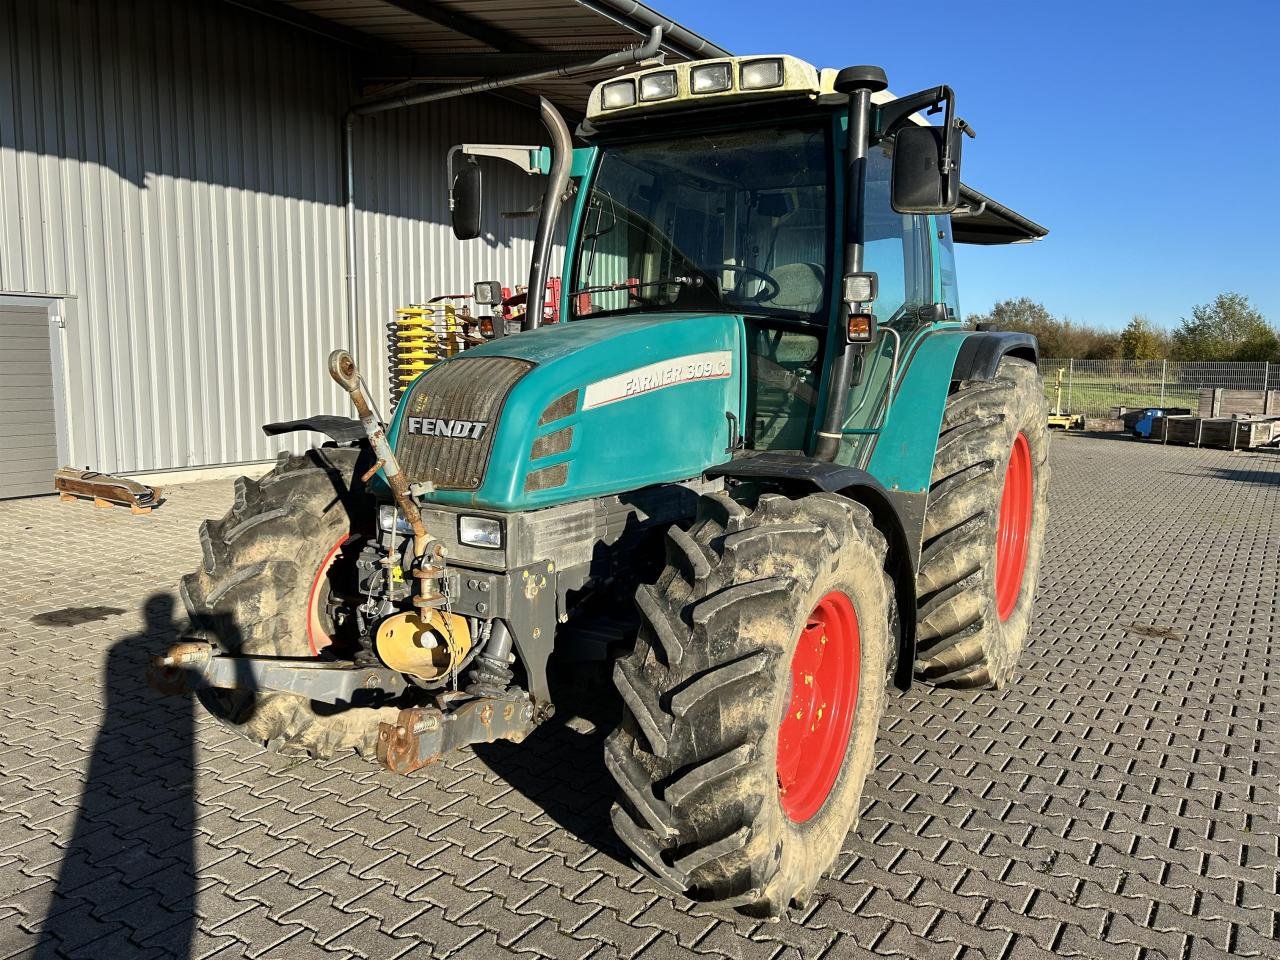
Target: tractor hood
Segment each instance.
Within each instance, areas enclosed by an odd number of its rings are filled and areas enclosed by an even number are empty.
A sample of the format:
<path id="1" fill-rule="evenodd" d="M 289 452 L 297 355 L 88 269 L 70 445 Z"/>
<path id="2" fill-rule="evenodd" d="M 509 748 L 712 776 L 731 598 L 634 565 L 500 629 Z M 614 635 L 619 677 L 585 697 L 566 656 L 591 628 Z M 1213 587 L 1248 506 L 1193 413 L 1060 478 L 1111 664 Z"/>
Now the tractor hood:
<path id="1" fill-rule="evenodd" d="M 743 418 L 743 322 L 740 316 L 720 314 L 641 314 L 574 321 L 497 339 L 434 366 L 419 377 L 404 394 L 390 428 L 390 440 L 411 483 L 432 483 L 436 489 L 422 497 L 429 502 L 509 511 L 530 509 L 638 489 L 652 484 L 689 479 L 726 460 Z"/>

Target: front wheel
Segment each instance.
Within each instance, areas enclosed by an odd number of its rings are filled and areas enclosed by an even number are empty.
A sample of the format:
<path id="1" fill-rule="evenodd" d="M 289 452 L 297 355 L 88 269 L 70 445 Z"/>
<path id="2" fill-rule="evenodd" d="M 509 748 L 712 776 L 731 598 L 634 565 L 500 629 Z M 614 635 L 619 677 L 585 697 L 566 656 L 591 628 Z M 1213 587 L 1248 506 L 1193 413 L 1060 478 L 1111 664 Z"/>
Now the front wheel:
<path id="1" fill-rule="evenodd" d="M 355 594 L 355 556 L 374 528 L 376 506 L 360 479 L 372 458 L 359 449 L 324 447 L 299 456 L 282 455 L 275 468 L 259 480 L 239 478 L 234 505 L 226 517 L 201 524 L 202 567 L 182 579 L 180 591 L 193 627 L 212 637 L 224 653 L 284 657 L 314 657 L 325 653 L 350 654 L 356 645 L 353 620 L 344 617 L 344 596 Z M 290 694 L 236 689 L 206 689 L 197 694 L 208 711 L 234 732 L 274 751 L 326 758 L 349 748 L 372 756 L 380 721 L 395 721 L 396 708 L 339 708 Z"/>
<path id="2" fill-rule="evenodd" d="M 614 828 L 645 868 L 667 886 L 698 900 L 720 902 L 754 915 L 778 915 L 792 903 L 803 903 L 834 859 L 857 816 L 884 700 L 892 589 L 884 569 L 885 541 L 862 506 L 835 495 L 819 494 L 795 501 L 776 495 L 762 495 L 753 510 L 719 493 L 703 500 L 700 519 L 689 532 L 673 527 L 668 536 L 668 566 L 654 587 L 641 586 L 636 598 L 642 622 L 634 653 L 616 663 L 614 677 L 624 705 L 622 725 L 606 740 L 606 763 L 621 788 L 613 813 Z"/>

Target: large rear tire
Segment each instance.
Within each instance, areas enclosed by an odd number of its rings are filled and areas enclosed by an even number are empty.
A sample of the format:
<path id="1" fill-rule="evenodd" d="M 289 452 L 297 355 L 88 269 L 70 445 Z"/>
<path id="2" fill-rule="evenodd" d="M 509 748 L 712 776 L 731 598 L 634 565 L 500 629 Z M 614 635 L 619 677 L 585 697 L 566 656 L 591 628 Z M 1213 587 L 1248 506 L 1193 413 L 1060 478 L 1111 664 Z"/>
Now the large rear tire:
<path id="1" fill-rule="evenodd" d="M 225 653 L 295 657 L 315 656 L 330 645 L 337 651 L 345 645 L 344 627 L 334 619 L 330 595 L 350 589 L 354 552 L 374 528 L 376 507 L 359 479 L 370 459 L 358 449 L 325 447 L 297 456 L 282 455 L 274 469 L 258 481 L 242 477 L 236 481 L 234 506 L 222 520 L 207 520 L 200 526 L 203 566 L 182 579 L 180 591 L 194 629 L 211 636 Z M 198 692 L 201 703 L 220 721 L 240 735 L 277 752 L 327 758 L 349 748 L 373 756 L 380 721 L 394 721 L 396 709 L 341 709 L 285 693 L 209 689 Z"/>
<path id="2" fill-rule="evenodd" d="M 1048 462 L 1047 402 L 1035 364 L 1009 356 L 1000 361 L 995 380 L 961 382 L 947 401 L 936 454 L 926 513 L 918 586 L 916 674 L 932 684 L 965 688 L 1003 687 L 1013 679 L 1030 624 L 1047 520 Z"/>
<path id="3" fill-rule="evenodd" d="M 612 816 L 616 831 L 644 867 L 663 884 L 694 899 L 735 906 L 747 914 L 773 916 L 806 899 L 838 853 L 856 819 L 883 706 L 890 642 L 891 585 L 884 571 L 885 541 L 863 506 L 834 495 L 818 494 L 796 501 L 768 493 L 751 510 L 722 493 L 703 498 L 699 520 L 689 532 L 673 527 L 668 536 L 668 565 L 655 586 L 642 586 L 636 596 L 642 624 L 633 654 L 615 663 L 614 678 L 623 702 L 623 722 L 606 741 L 606 763 L 621 788 Z"/>

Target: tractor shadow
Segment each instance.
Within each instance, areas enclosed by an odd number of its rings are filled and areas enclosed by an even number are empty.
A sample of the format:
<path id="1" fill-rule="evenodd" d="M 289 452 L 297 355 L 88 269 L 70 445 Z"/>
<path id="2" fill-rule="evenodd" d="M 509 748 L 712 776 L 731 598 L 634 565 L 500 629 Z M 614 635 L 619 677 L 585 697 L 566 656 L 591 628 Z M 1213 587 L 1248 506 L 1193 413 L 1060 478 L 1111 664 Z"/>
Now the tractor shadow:
<path id="1" fill-rule="evenodd" d="M 574 642 L 561 634 L 547 671 L 552 703 L 559 705 L 556 715 L 539 727 L 522 743 L 477 744 L 472 748 L 483 763 L 541 809 L 553 822 L 586 844 L 624 864 L 631 865 L 632 857 L 613 829 L 610 811 L 618 789 L 604 762 L 604 738 L 621 722 L 621 702 L 612 679 L 613 658 L 632 649 L 639 623 L 631 613 L 619 613 L 619 606 L 631 604 L 629 590 L 624 599 L 609 592 L 598 597 L 598 606 L 583 605 L 581 620 L 572 620 L 592 631 L 592 623 L 614 638 L 603 648 L 596 646 L 592 655 L 573 654 Z M 606 580 L 624 570 L 637 582 L 656 583 L 666 557 L 664 527 L 641 524 L 632 513 L 614 544 L 598 543 L 592 553 L 591 574 Z M 697 496 L 682 488 L 677 492 L 688 497 L 676 514 L 692 516 Z"/>
<path id="2" fill-rule="evenodd" d="M 105 710 L 90 753 L 83 791 L 33 956 L 39 960 L 79 956 L 125 956 L 159 949 L 172 958 L 189 959 L 195 923 L 194 788 L 194 706 L 190 696 L 160 697 L 148 687 L 145 676 L 149 656 L 177 641 L 173 596 L 157 593 L 145 601 L 143 630 L 116 641 L 107 654 L 103 679 Z"/>
<path id="3" fill-rule="evenodd" d="M 1261 466 L 1254 468 L 1225 468 L 1215 467 L 1210 469 L 1214 478 L 1250 485 L 1266 487 L 1280 485 L 1280 471 L 1273 468 L 1280 463 L 1280 459 L 1272 458 L 1270 465 L 1273 469 L 1265 469 Z"/>
<path id="4" fill-rule="evenodd" d="M 540 808 L 545 816 L 580 841 L 624 864 L 631 864 L 630 856 L 614 831 L 609 814 L 617 789 L 604 763 L 604 740 L 620 720 L 620 708 L 609 674 L 611 663 L 563 665 L 551 673 L 553 702 L 566 705 L 558 714 L 540 726 L 522 743 L 499 742 L 473 745 L 474 753 L 491 771 Z"/>

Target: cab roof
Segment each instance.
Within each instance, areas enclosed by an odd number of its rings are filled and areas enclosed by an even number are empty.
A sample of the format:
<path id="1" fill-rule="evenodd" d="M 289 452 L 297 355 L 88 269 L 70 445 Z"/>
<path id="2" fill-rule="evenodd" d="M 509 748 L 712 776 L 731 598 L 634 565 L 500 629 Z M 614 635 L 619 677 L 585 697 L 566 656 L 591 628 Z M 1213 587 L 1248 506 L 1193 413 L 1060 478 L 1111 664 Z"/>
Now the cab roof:
<path id="1" fill-rule="evenodd" d="M 846 101 L 844 95 L 834 92 L 835 69 L 819 69 L 795 57 L 784 55 L 755 55 L 744 57 L 726 57 L 651 68 L 597 83 L 588 100 L 587 123 L 592 128 L 681 109 L 709 107 L 717 101 L 726 105 L 748 102 L 765 103 L 800 99 L 825 105 Z M 981 245 L 993 245 L 1035 241 L 1048 235 L 1048 229 L 974 189 L 962 183 L 960 212 L 953 214 L 952 227 L 954 242 Z M 772 87 L 748 86 L 747 72 L 768 64 L 777 64 L 776 81 Z M 897 99 L 894 93 L 883 91 L 873 95 L 873 103 L 882 104 Z M 694 75 L 698 73 L 712 81 L 699 88 Z M 928 125 L 928 120 L 917 114 L 910 119 L 917 124 Z M 607 94 L 611 87 L 618 95 L 611 98 Z"/>

